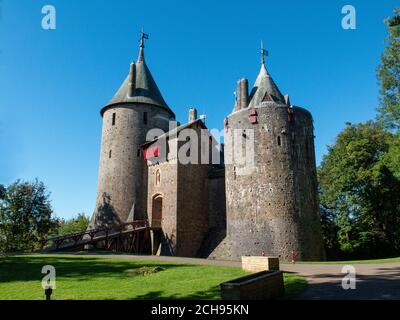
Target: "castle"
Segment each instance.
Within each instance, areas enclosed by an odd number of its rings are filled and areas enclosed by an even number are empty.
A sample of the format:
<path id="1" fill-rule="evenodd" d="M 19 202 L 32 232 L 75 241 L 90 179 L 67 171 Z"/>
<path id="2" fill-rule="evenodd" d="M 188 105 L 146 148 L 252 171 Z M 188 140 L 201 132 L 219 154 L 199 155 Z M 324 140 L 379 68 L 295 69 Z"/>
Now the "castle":
<path id="1" fill-rule="evenodd" d="M 293 251 L 300 260 L 321 260 L 325 257 L 320 225 L 312 116 L 306 109 L 291 105 L 288 96 L 283 96 L 266 69 L 263 48 L 261 70 L 250 93 L 247 78 L 238 82 L 236 101 L 233 109 L 224 122 L 224 145 L 220 145 L 209 132 L 203 119 L 198 119 L 196 109 L 190 108 L 188 123 L 181 125 L 175 121 L 175 114 L 164 100 L 146 64 L 144 52 L 146 35 L 142 33 L 138 60 L 130 65 L 129 74 L 111 101 L 101 109 L 103 124 L 96 207 L 89 228 L 123 223 L 138 220 L 148 220 L 151 228 L 151 254 L 224 259 L 237 259 L 245 255 L 274 255 L 286 260 L 291 258 Z M 211 159 L 216 155 L 222 155 L 222 160 L 216 162 Z M 182 161 L 182 156 L 190 161 Z M 238 153 L 246 156 L 237 157 Z"/>

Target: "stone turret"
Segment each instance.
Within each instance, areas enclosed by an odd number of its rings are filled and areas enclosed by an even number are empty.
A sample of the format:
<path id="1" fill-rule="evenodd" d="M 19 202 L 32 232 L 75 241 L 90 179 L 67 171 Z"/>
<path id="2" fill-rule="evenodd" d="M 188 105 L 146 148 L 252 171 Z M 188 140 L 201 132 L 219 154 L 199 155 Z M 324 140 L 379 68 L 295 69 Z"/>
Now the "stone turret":
<path id="1" fill-rule="evenodd" d="M 283 259 L 290 260 L 293 249 L 301 260 L 319 260 L 325 258 L 321 233 L 314 148 L 313 120 L 310 112 L 303 108 L 290 105 L 289 98 L 283 96 L 267 70 L 263 58 L 260 72 L 247 101 L 246 98 L 246 81 L 240 80 L 238 86 L 238 95 L 234 109 L 225 122 L 225 154 L 234 155 L 245 151 L 248 162 L 244 164 L 235 157 L 225 158 L 226 166 L 227 228 L 227 237 L 224 247 L 224 257 L 237 259 L 245 255 L 259 255 L 263 252 L 268 255 L 278 256 Z M 254 155 L 245 148 L 246 144 L 254 146 Z"/>
<path id="2" fill-rule="evenodd" d="M 188 123 L 189 121 L 189 123 L 197 120 L 198 119 L 197 110 L 196 108 L 191 107 L 189 110 Z"/>
<path id="3" fill-rule="evenodd" d="M 108 104 L 100 110 L 103 122 L 96 207 L 91 221 L 90 228 L 107 225 L 123 223 L 129 220 L 146 218 L 147 190 L 147 167 L 141 153 L 141 145 L 145 143 L 147 132 L 151 129 L 158 128 L 166 132 L 169 127 L 169 120 L 175 119 L 175 115 L 165 102 L 146 64 L 144 53 L 144 38 L 142 33 L 142 40 L 140 45 L 139 56 L 136 63 L 132 62 L 129 73 L 122 85 Z"/>

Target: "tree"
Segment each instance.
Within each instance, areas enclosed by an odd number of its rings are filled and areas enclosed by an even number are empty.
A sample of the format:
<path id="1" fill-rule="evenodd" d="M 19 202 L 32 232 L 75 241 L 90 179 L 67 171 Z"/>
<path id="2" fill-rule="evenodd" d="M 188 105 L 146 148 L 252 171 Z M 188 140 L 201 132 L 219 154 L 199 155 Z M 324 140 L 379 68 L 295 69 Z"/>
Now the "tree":
<path id="1" fill-rule="evenodd" d="M 332 232 L 336 232 L 337 240 L 342 252 L 349 257 L 377 257 L 396 254 L 400 253 L 400 181 L 390 167 L 387 155 L 396 136 L 385 130 L 379 123 L 369 122 L 355 125 L 349 124 L 338 136 L 334 145 L 328 148 L 328 154 L 324 156 L 318 171 L 321 192 L 320 197 L 322 208 L 322 213 L 329 212 L 329 224 L 322 220 L 325 239 L 330 239 L 333 244 Z M 338 229 L 332 228 L 332 220 L 334 225 Z M 322 214 L 322 219 L 327 215 Z"/>
<path id="2" fill-rule="evenodd" d="M 2 185 L 0 183 L 0 200 L 2 200 L 5 196 L 6 192 L 6 188 Z"/>
<path id="3" fill-rule="evenodd" d="M 77 233 L 86 231 L 88 227 L 90 220 L 84 213 L 80 213 L 77 217 L 72 219 L 66 220 L 60 220 L 59 222 L 59 226 L 57 232 L 58 235 L 64 235 L 73 233 Z"/>
<path id="4" fill-rule="evenodd" d="M 378 68 L 377 74 L 380 86 L 381 87 L 380 92 L 381 93 L 380 106 L 378 110 L 378 119 L 386 128 L 398 130 L 400 129 L 400 8 L 396 8 L 394 11 L 395 16 L 391 18 L 387 18 L 385 21 L 389 34 L 386 40 L 388 44 L 384 52 L 381 57 L 381 64 Z"/>
<path id="5" fill-rule="evenodd" d="M 400 179 L 400 134 L 396 134 L 398 135 L 394 135 L 392 140 L 390 143 L 388 152 L 384 155 L 383 156 L 382 160 L 396 177 L 396 178 Z"/>
<path id="6" fill-rule="evenodd" d="M 325 249 L 327 257 L 336 260 L 341 258 L 340 252 L 340 246 L 338 240 L 338 233 L 339 229 L 337 224 L 336 213 L 335 211 L 330 210 L 322 205 L 320 207 L 320 214 L 322 230 L 323 240 L 325 245 Z"/>
<path id="7" fill-rule="evenodd" d="M 56 222 L 52 217 L 52 210 L 48 194 L 43 183 L 36 180 L 33 182 L 26 182 L 19 180 L 14 183 L 6 187 L 2 186 L 0 190 L 0 251 L 5 252 L 11 252 L 26 251 L 40 248 L 40 240 L 56 228 Z"/>

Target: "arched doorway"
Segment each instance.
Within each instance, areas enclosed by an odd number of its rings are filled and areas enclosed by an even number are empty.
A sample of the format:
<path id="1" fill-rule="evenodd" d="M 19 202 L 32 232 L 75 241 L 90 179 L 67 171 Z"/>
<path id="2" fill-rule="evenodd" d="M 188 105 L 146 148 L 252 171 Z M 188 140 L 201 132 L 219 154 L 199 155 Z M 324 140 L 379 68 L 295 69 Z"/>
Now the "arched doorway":
<path id="1" fill-rule="evenodd" d="M 161 255 L 162 247 L 162 240 L 163 236 L 162 227 L 162 213 L 163 199 L 162 195 L 158 194 L 152 197 L 152 203 L 151 220 L 150 222 L 151 226 L 152 254 L 155 255 Z"/>
<path id="2" fill-rule="evenodd" d="M 161 229 L 162 217 L 162 211 L 163 199 L 162 195 L 156 195 L 153 197 L 152 204 L 152 219 L 151 224 L 152 228 L 159 229 Z"/>

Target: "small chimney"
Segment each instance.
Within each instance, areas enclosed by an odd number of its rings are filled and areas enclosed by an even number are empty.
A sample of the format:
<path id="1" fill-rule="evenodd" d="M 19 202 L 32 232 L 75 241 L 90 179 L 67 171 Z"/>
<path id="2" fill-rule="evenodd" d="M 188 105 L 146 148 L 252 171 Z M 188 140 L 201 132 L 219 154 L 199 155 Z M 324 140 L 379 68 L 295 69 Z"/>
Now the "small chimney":
<path id="1" fill-rule="evenodd" d="M 136 66 L 134 62 L 132 62 L 130 66 L 129 81 L 129 86 L 128 95 L 129 97 L 133 97 L 135 93 L 136 81 Z"/>
<path id="2" fill-rule="evenodd" d="M 241 81 L 240 79 L 237 83 L 236 101 L 236 108 L 234 109 L 238 110 L 241 109 Z"/>
<path id="3" fill-rule="evenodd" d="M 290 98 L 288 94 L 284 96 L 284 98 L 286 105 L 291 105 L 290 100 Z"/>
<path id="4" fill-rule="evenodd" d="M 247 107 L 249 103 L 248 86 L 248 80 L 246 79 L 242 79 L 238 81 L 237 94 L 237 108 L 238 110 Z"/>
<path id="5" fill-rule="evenodd" d="M 197 109 L 196 109 L 192 107 L 189 110 L 189 117 L 188 121 L 189 123 L 194 121 L 197 120 Z"/>
<path id="6" fill-rule="evenodd" d="M 248 80 L 246 79 L 242 79 L 241 82 L 241 107 L 243 108 L 247 108 L 249 103 L 248 84 Z"/>

